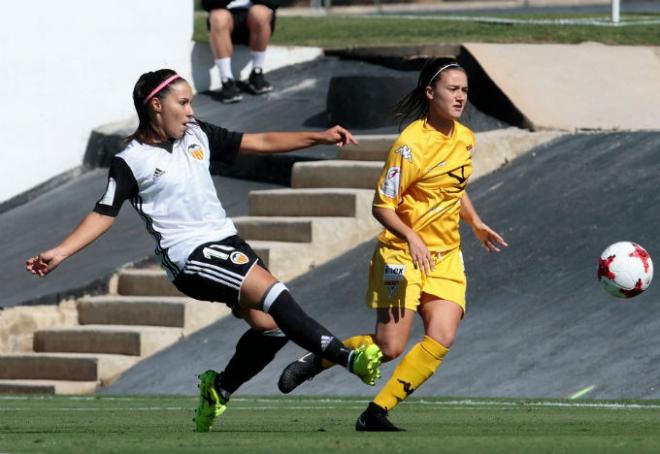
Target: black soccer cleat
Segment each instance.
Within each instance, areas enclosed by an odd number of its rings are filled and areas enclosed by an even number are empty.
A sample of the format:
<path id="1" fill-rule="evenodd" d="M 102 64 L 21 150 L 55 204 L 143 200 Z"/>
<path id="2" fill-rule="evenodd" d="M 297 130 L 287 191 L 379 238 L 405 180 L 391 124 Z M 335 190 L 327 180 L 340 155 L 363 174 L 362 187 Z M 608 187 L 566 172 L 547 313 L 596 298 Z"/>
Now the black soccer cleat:
<path id="1" fill-rule="evenodd" d="M 324 370 L 321 364 L 321 358 L 313 353 L 307 353 L 299 359 L 289 364 L 283 371 L 278 381 L 278 387 L 281 392 L 286 394 L 292 391 L 307 380 L 310 380 Z"/>
<path id="2" fill-rule="evenodd" d="M 390 422 L 387 417 L 387 411 L 379 406 L 371 402 L 368 407 L 356 420 L 356 431 L 375 432 L 395 432 L 406 431 L 404 429 L 397 427 Z"/>

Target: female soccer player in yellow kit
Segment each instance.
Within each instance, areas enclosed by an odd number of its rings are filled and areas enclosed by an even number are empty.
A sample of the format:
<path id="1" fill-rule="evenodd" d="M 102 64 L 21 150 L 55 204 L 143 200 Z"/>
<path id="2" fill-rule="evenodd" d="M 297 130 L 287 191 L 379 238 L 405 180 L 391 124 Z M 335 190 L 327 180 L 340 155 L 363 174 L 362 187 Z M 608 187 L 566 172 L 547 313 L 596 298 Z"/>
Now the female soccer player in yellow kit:
<path id="1" fill-rule="evenodd" d="M 400 431 L 387 418 L 387 413 L 425 382 L 436 370 L 452 345 L 465 309 L 466 279 L 460 247 L 459 218 L 468 223 L 479 240 L 488 251 L 499 252 L 499 248 L 507 245 L 500 235 L 486 225 L 477 214 L 466 192 L 467 182 L 472 172 L 472 154 L 476 139 L 472 131 L 458 122 L 467 102 L 467 77 L 463 68 L 453 59 L 439 58 L 428 62 L 422 70 L 417 85 L 397 106 L 397 114 L 404 118 L 414 118 L 392 145 L 378 183 L 373 205 L 373 214 L 385 227 L 371 261 L 366 304 L 377 310 L 376 334 L 359 335 L 343 341 L 349 348 L 375 343 L 381 347 L 384 361 L 393 360 L 403 352 L 409 337 L 416 311 L 424 322 L 425 335 L 404 357 L 382 389 L 356 421 L 357 431 Z M 331 365 L 311 353 L 285 368 L 278 384 L 282 392 L 288 392 Z"/>

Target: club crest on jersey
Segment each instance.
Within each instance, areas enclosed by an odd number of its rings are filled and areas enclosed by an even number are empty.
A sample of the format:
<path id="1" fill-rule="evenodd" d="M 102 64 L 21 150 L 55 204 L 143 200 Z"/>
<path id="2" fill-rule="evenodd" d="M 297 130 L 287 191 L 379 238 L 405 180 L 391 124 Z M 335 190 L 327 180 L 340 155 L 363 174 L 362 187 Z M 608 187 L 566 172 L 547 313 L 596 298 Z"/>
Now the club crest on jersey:
<path id="1" fill-rule="evenodd" d="M 390 198 L 394 198 L 397 196 L 399 187 L 401 170 L 400 167 L 390 167 L 387 171 L 385 178 L 380 189 L 382 194 Z"/>
<path id="2" fill-rule="evenodd" d="M 405 159 L 412 164 L 413 162 L 412 155 L 412 151 L 410 147 L 406 145 L 404 145 L 395 150 L 395 153 L 399 154 Z"/>
<path id="3" fill-rule="evenodd" d="M 473 146 L 474 145 L 470 144 L 466 146 L 466 151 L 467 151 L 471 153 L 472 153 L 473 147 Z"/>
<path id="4" fill-rule="evenodd" d="M 198 160 L 203 160 L 204 158 L 204 154 L 203 150 L 200 145 L 196 144 L 192 144 L 187 147 L 188 152 L 192 155 L 192 157 Z"/>
<path id="5" fill-rule="evenodd" d="M 238 265 L 242 265 L 247 263 L 249 262 L 249 258 L 243 253 L 239 251 L 235 251 L 230 254 L 230 261 Z"/>
<path id="6" fill-rule="evenodd" d="M 405 265 L 397 264 L 385 264 L 384 266 L 383 283 L 387 289 L 389 297 L 392 298 L 396 295 L 400 287 L 402 281 L 404 281 Z"/>

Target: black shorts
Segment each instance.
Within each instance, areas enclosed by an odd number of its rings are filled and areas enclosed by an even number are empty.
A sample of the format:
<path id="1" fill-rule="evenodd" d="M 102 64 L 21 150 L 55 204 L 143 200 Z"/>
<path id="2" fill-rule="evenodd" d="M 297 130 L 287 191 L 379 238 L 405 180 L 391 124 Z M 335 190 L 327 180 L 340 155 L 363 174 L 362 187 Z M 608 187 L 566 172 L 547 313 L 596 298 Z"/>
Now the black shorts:
<path id="1" fill-rule="evenodd" d="M 233 30 L 231 35 L 232 43 L 236 44 L 249 45 L 249 30 L 247 24 L 247 20 L 249 9 L 245 8 L 234 8 L 229 10 L 232 15 L 234 24 Z M 275 33 L 276 13 L 273 9 L 272 11 L 271 22 L 271 35 Z M 207 29 L 210 30 L 210 22 L 207 16 Z"/>
<path id="2" fill-rule="evenodd" d="M 226 303 L 230 308 L 238 308 L 240 289 L 245 277 L 252 267 L 257 264 L 267 269 L 264 263 L 244 240 L 237 236 L 232 236 L 220 241 L 208 242 L 197 247 L 190 255 L 182 271 L 173 282 L 177 289 L 188 296 L 200 300 Z"/>

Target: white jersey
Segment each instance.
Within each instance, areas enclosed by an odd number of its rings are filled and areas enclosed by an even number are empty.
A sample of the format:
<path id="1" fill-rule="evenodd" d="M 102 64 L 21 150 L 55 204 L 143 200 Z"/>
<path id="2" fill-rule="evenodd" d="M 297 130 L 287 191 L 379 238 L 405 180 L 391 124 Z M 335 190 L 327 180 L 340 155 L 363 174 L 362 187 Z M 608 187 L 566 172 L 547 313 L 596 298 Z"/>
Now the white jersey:
<path id="1" fill-rule="evenodd" d="M 125 149 L 114 157 L 111 163 L 106 191 L 93 210 L 105 215 L 116 216 L 124 200 L 128 199 L 144 220 L 148 231 L 156 241 L 156 254 L 160 256 L 163 265 L 172 281 L 180 273 L 192 251 L 201 244 L 212 241 L 217 241 L 238 234 L 234 224 L 228 217 L 218 197 L 209 170 L 211 161 L 231 162 L 238 153 L 242 135 L 210 124 L 200 122 L 190 126 L 183 138 L 160 145 L 149 145 L 132 140 Z"/>

